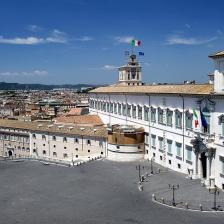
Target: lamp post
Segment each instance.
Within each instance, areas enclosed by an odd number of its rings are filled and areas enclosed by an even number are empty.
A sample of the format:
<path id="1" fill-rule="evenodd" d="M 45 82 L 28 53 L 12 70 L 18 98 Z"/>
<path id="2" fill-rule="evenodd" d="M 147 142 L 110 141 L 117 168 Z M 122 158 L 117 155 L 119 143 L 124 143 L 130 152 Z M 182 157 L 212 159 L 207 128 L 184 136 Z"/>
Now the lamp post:
<path id="1" fill-rule="evenodd" d="M 179 184 L 175 185 L 172 185 L 172 187 L 169 183 L 169 189 L 173 190 L 172 191 L 172 205 L 175 206 L 176 206 L 175 197 L 175 191 L 179 189 Z"/>
<path id="2" fill-rule="evenodd" d="M 153 174 L 154 173 L 153 168 L 154 157 L 152 157 L 151 160 L 151 165 L 150 163 L 151 167 L 151 174 Z"/>
<path id="3" fill-rule="evenodd" d="M 213 206 L 212 209 L 217 211 L 219 206 L 217 206 L 217 195 L 219 195 L 219 190 L 217 186 L 215 184 L 214 189 L 209 188 L 209 192 L 210 194 L 214 194 Z"/>
<path id="4" fill-rule="evenodd" d="M 144 170 L 144 166 L 138 165 L 137 167 L 136 165 L 136 170 L 138 170 L 139 180 L 139 182 L 142 182 L 141 175 L 141 170 Z"/>

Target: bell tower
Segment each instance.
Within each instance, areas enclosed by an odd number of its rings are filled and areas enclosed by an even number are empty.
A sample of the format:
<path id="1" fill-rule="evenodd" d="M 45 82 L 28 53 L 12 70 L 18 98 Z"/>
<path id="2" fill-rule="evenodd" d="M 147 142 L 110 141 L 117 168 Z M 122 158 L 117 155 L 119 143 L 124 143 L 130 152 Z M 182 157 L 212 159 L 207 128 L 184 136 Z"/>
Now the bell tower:
<path id="1" fill-rule="evenodd" d="M 129 60 L 127 64 L 128 65 L 126 65 L 119 67 L 118 72 L 119 70 L 119 80 L 118 85 L 127 85 L 131 86 L 136 85 L 142 85 L 142 69 L 139 63 L 135 54 L 131 54 L 133 55 L 130 55 Z"/>

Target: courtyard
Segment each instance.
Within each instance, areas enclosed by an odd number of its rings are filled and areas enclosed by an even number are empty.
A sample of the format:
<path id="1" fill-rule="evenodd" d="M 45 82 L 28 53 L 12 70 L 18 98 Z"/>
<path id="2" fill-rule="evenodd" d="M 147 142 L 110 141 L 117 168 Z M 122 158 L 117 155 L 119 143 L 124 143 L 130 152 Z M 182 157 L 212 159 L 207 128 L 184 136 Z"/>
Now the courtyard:
<path id="1" fill-rule="evenodd" d="M 153 202 L 151 194 L 156 193 L 160 196 L 170 197 L 170 193 L 167 188 L 167 183 L 174 184 L 178 184 L 186 186 L 186 182 L 183 182 L 183 175 L 161 169 L 161 173 L 150 178 L 149 181 L 144 183 L 144 189 L 141 193 L 138 188 L 138 173 L 136 169 L 136 165 L 143 165 L 147 167 L 147 162 L 133 163 L 118 163 L 105 160 L 101 160 L 91 162 L 72 168 L 44 164 L 39 162 L 31 161 L 22 161 L 18 162 L 8 161 L 0 161 L 0 181 L 1 185 L 0 192 L 0 224 L 37 223 L 60 223 L 109 224 L 133 223 L 137 224 L 152 223 L 170 223 L 174 224 L 179 223 L 222 223 L 224 217 L 224 213 L 204 213 L 173 209 Z M 194 191 L 194 189 L 189 187 L 189 191 Z M 197 191 L 195 191 L 192 196 L 197 195 Z M 177 196 L 179 201 L 183 196 Z M 142 173 L 151 171 L 146 169 Z"/>

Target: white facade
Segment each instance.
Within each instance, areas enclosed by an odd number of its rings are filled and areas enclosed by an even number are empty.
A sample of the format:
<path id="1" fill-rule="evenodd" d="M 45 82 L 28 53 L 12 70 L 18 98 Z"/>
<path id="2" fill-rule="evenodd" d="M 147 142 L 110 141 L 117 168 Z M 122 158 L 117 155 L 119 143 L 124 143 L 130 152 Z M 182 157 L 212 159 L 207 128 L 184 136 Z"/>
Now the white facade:
<path id="1" fill-rule="evenodd" d="M 106 152 L 106 142 L 104 138 L 95 137 L 87 136 L 78 136 L 62 134 L 58 133 L 40 132 L 34 132 L 30 131 L 30 155 L 42 158 L 48 158 L 58 160 L 63 160 L 72 162 L 79 159 L 83 160 L 96 157 L 102 155 L 100 156 L 105 156 Z"/>
<path id="2" fill-rule="evenodd" d="M 215 60 L 215 64 L 214 79 L 214 92 L 217 93 L 224 93 L 224 58 L 219 58 Z"/>
<path id="3" fill-rule="evenodd" d="M 145 158 L 148 159 L 154 158 L 155 162 L 176 171 L 184 173 L 193 178 L 201 178 L 205 184 L 211 187 L 216 185 L 224 190 L 224 95 L 220 94 L 224 90 L 223 65 L 219 63 L 219 67 L 216 69 L 214 79 L 214 92 L 219 94 L 204 94 L 192 95 L 188 93 L 184 94 L 165 94 L 129 93 L 122 92 L 118 93 L 109 93 L 92 91 L 90 98 L 90 113 L 99 115 L 105 124 L 117 124 L 136 125 L 145 129 Z M 207 131 L 201 124 L 200 109 L 205 117 L 208 125 Z M 201 141 L 197 148 L 192 141 L 200 141 Z M 196 120 L 199 120 L 199 125 L 195 125 Z M 198 118 L 194 115 L 193 110 L 195 110 Z"/>
<path id="4" fill-rule="evenodd" d="M 139 148 L 135 145 L 120 145 L 120 146 L 113 144 L 108 143 L 107 154 L 107 159 L 114 161 L 124 161 L 122 162 L 137 161 L 143 159 L 144 159 L 144 153 L 143 155 L 144 149 L 144 144 L 141 144 Z"/>

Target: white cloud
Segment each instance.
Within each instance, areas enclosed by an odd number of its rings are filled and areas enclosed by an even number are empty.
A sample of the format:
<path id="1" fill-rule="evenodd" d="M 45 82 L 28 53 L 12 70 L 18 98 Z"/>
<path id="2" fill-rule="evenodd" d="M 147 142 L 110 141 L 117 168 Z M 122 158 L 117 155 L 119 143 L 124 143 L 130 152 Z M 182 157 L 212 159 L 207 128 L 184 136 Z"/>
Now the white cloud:
<path id="1" fill-rule="evenodd" d="M 107 70 L 113 70 L 117 69 L 117 66 L 111 65 L 105 65 L 100 69 Z"/>
<path id="2" fill-rule="evenodd" d="M 79 38 L 75 38 L 74 40 L 84 42 L 88 41 L 92 41 L 94 39 L 92 37 L 88 36 L 83 36 Z"/>
<path id="3" fill-rule="evenodd" d="M 8 71 L 6 72 L 2 72 L 1 71 L 0 76 L 43 76 L 48 75 L 48 72 L 45 70 L 34 70 L 32 71 L 28 71 L 30 72 L 25 71 L 19 72 L 12 72 Z"/>
<path id="4" fill-rule="evenodd" d="M 118 43 L 126 43 L 130 44 L 131 42 L 134 38 L 133 36 L 117 36 L 113 38 L 115 39 L 114 40 Z"/>
<path id="5" fill-rule="evenodd" d="M 66 33 L 63 32 L 56 29 L 54 30 L 53 30 L 50 36 L 46 37 L 36 37 L 32 36 L 28 37 L 24 37 L 6 38 L 2 36 L 0 36 L 0 44 L 6 44 L 23 45 L 33 45 L 42 44 L 53 43 L 57 43 L 64 44 L 68 42 L 68 39 Z"/>
<path id="6" fill-rule="evenodd" d="M 0 36 L 0 43 L 3 44 L 7 44 L 24 45 L 31 45 L 42 44 L 46 42 L 46 40 L 42 38 L 33 37 L 19 38 L 18 37 L 10 39 L 11 38 L 5 38 L 2 36 Z"/>
<path id="7" fill-rule="evenodd" d="M 39 32 L 43 30 L 43 28 L 39 26 L 35 25 L 28 25 L 28 30 L 32 32 Z"/>
<path id="8" fill-rule="evenodd" d="M 212 37 L 208 39 L 198 39 L 193 37 L 187 38 L 189 37 L 184 37 L 177 35 L 173 35 L 168 38 L 167 37 L 166 44 L 169 45 L 201 45 L 209 43 L 216 40 L 218 38 L 216 37 Z"/>

